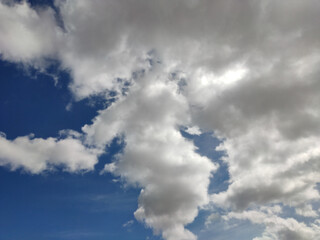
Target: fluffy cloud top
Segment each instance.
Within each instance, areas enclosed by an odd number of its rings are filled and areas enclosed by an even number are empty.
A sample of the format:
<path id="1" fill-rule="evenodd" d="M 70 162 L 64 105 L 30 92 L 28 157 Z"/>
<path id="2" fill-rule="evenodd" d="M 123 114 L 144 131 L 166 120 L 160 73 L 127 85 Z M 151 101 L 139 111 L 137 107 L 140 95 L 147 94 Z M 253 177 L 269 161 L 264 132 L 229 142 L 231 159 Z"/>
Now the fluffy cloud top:
<path id="1" fill-rule="evenodd" d="M 52 9 L 33 9 L 27 4 L 0 4 L 0 49 L 2 58 L 9 61 L 36 64 L 49 56 L 59 59 L 63 68 L 68 69 L 73 78 L 70 88 L 77 100 L 94 94 L 107 92 L 111 90 L 117 92 L 117 101 L 107 109 L 101 111 L 92 123 L 83 127 L 85 142 L 99 149 L 110 143 L 114 137 L 122 137 L 126 144 L 124 151 L 113 163 L 106 165 L 105 169 L 142 188 L 136 218 L 144 221 L 169 240 L 188 240 L 197 238 L 183 227 L 194 220 L 199 207 L 209 203 L 208 188 L 210 177 L 216 166 L 208 159 L 196 153 L 193 144 L 182 137 L 179 131 L 180 126 L 198 126 L 201 131 L 213 131 L 223 142 L 218 149 L 227 152 L 223 159 L 228 165 L 230 184 L 227 190 L 211 196 L 212 204 L 236 213 L 227 214 L 226 221 L 232 218 L 245 219 L 266 226 L 266 233 L 262 239 L 313 239 L 319 236 L 317 213 L 313 208 L 313 203 L 319 203 L 319 192 L 316 186 L 320 180 L 319 169 L 320 112 L 319 50 L 319 27 L 317 23 L 320 10 L 319 2 L 315 0 L 298 1 L 210 0 L 116 1 L 58 0 L 54 3 L 59 10 L 64 29 L 56 25 Z M 3 164 L 8 164 L 14 168 L 22 166 L 32 172 L 39 172 L 51 164 L 62 164 L 71 169 L 89 169 L 95 161 L 94 154 L 76 139 L 33 139 L 22 137 L 12 141 L 1 138 L 1 148 L 30 152 L 27 148 L 36 153 L 27 162 L 18 154 L 7 153 Z M 268 215 L 260 208 L 255 212 L 249 212 L 248 208 L 277 203 L 295 208 L 297 214 L 313 219 L 312 226 L 294 219 L 283 219 L 278 211 Z M 68 154 L 59 155 L 61 141 L 69 141 L 72 154 L 79 154 L 80 164 L 71 161 Z M 273 221 L 280 222 L 279 229 L 269 224 Z"/>

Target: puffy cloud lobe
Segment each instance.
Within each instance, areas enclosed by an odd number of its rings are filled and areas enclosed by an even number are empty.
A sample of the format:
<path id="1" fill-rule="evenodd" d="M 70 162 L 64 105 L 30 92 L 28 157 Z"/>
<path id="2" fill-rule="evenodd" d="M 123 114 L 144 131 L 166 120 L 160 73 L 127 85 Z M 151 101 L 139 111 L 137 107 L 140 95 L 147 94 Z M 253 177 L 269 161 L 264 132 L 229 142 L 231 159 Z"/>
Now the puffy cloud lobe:
<path id="1" fill-rule="evenodd" d="M 9 140 L 2 136 L 0 138 L 0 166 L 8 166 L 11 170 L 15 170 L 21 168 L 31 173 L 36 174 L 46 170 L 52 170 L 57 167 L 60 167 L 64 170 L 70 172 L 75 172 L 93 170 L 94 166 L 97 162 L 97 155 L 99 155 L 99 150 L 88 148 L 82 144 L 80 140 L 69 137 L 64 139 L 46 138 L 48 139 L 37 138 L 33 138 L 30 136 L 18 137 L 13 140 Z"/>
<path id="2" fill-rule="evenodd" d="M 212 197 L 216 202 L 234 207 L 236 209 L 243 210 L 252 204 L 262 204 L 280 201 L 289 205 L 298 205 L 310 200 L 319 200 L 319 195 L 318 191 L 315 187 L 320 177 L 318 171 L 319 150 L 317 144 L 319 138 L 313 137 L 305 138 L 295 141 L 284 139 L 277 133 L 272 133 L 270 129 L 266 128 L 265 130 L 259 129 L 255 129 L 247 135 L 241 135 L 241 137 L 230 140 L 226 140 L 221 149 L 228 150 L 228 157 L 224 159 L 230 164 L 229 171 L 232 177 L 232 181 L 227 192 L 221 193 Z"/>
<path id="3" fill-rule="evenodd" d="M 195 153 L 195 148 L 192 143 L 182 138 L 178 125 L 188 120 L 186 113 L 188 109 L 187 103 L 181 94 L 178 94 L 178 88 L 176 83 L 168 80 L 154 67 L 135 83 L 127 97 L 115 103 L 108 109 L 101 112 L 91 125 L 87 125 L 83 129 L 87 134 L 89 140 L 96 145 L 107 144 L 116 136 L 123 134 L 126 145 L 123 154 L 119 155 L 115 162 L 106 165 L 105 170 L 120 176 L 129 183 L 138 185 L 142 189 L 139 199 L 139 206 L 134 216 L 139 220 L 143 221 L 157 232 L 162 232 L 163 237 L 168 240 L 181 239 L 197 239 L 194 235 L 183 227 L 193 221 L 198 212 L 198 208 L 209 203 L 209 197 L 207 191 L 211 174 L 217 167 L 210 160 Z"/>
<path id="4" fill-rule="evenodd" d="M 44 57 L 49 57 L 56 54 L 56 46 L 58 45 L 59 29 L 55 24 L 53 11 L 50 9 L 36 11 L 33 9 L 24 1 L 20 4 L 5 4 L 2 0 L 0 3 L 0 53 L 3 59 L 15 62 L 19 62 L 29 64 L 33 64 L 37 61 L 39 61 Z"/>

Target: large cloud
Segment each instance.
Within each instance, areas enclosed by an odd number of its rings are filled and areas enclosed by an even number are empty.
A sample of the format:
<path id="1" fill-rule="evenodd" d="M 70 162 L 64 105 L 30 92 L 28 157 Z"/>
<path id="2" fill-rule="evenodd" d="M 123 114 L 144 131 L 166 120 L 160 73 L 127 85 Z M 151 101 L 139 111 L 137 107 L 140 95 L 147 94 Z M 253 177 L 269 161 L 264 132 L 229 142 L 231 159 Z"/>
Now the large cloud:
<path id="1" fill-rule="evenodd" d="M 168 80 L 166 75 L 157 71 L 157 66 L 154 66 L 132 86 L 129 95 L 115 103 L 108 109 L 101 112 L 91 125 L 87 125 L 83 129 L 92 145 L 107 145 L 114 137 L 123 135 L 126 145 L 123 154 L 119 155 L 116 161 L 105 166 L 105 170 L 119 175 L 131 184 L 138 184 L 142 189 L 139 199 L 139 207 L 134 216 L 139 220 L 143 220 L 156 231 L 162 231 L 164 238 L 169 240 L 182 239 L 196 239 L 193 234 L 184 229 L 184 225 L 192 222 L 197 215 L 198 208 L 209 203 L 209 197 L 207 191 L 211 172 L 217 168 L 208 158 L 202 157 L 195 153 L 195 148 L 192 143 L 183 138 L 179 130 L 179 124 L 188 123 L 188 105 L 183 96 L 178 93 L 178 86 L 175 82 Z"/>
<path id="2" fill-rule="evenodd" d="M 116 136 L 123 138 L 127 146 L 114 163 L 106 166 L 106 170 L 119 175 L 131 184 L 137 184 L 144 189 L 141 193 L 136 217 L 144 221 L 156 230 L 161 230 L 165 239 L 192 239 L 196 238 L 182 227 L 194 219 L 198 207 L 208 202 L 207 189 L 211 171 L 215 168 L 209 160 L 196 154 L 194 145 L 182 138 L 179 132 L 179 126 L 198 126 L 204 131 L 213 131 L 223 142 L 218 149 L 227 152 L 223 160 L 229 165 L 230 184 L 227 190 L 211 196 L 213 204 L 228 210 L 239 211 L 233 217 L 252 220 L 266 225 L 274 239 L 285 239 L 279 230 L 270 229 L 268 221 L 260 221 L 259 214 L 248 215 L 245 209 L 259 205 L 279 203 L 295 208 L 297 214 L 317 219 L 317 214 L 311 205 L 319 201 L 319 193 L 315 185 L 320 181 L 319 169 L 320 111 L 320 83 L 318 79 L 320 58 L 319 49 L 319 27 L 317 23 L 320 10 L 319 2 L 315 0 L 300 1 L 208 0 L 119 1 L 115 0 L 105 1 L 62 1 L 56 1 L 64 29 L 56 26 L 51 9 L 33 10 L 27 5 L 0 5 L 1 15 L 0 32 L 6 34 L 0 43 L 0 51 L 3 58 L 10 61 L 32 63 L 49 56 L 58 58 L 64 68 L 69 70 L 73 78 L 70 88 L 76 99 L 111 90 L 118 92 L 118 100 L 109 108 L 100 112 L 93 122 L 83 128 L 87 143 L 100 148 L 107 144 Z M 301 221 L 290 222 L 293 227 L 299 229 L 285 236 L 317 236 L 319 228 L 312 228 L 312 235 L 305 235 Z M 275 219 L 284 225 L 288 223 L 274 213 L 272 217 L 265 215 L 265 219 Z M 20 40 L 20 32 L 14 29 L 22 29 L 29 39 L 26 43 Z"/>

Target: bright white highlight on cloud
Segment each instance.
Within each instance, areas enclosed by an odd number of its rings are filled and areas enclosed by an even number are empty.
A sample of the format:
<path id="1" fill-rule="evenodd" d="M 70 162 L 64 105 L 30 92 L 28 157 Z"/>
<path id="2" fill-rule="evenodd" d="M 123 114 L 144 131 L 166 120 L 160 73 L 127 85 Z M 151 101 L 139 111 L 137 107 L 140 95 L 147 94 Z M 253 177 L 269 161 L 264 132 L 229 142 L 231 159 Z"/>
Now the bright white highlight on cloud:
<path id="1" fill-rule="evenodd" d="M 319 148 L 320 136 L 320 100 L 319 61 L 320 57 L 319 26 L 320 2 L 315 0 L 270 1 L 250 0 L 210 0 L 116 1 L 56 0 L 55 4 L 59 10 L 64 29 L 56 25 L 52 9 L 31 9 L 28 4 L 0 4 L 0 48 L 2 59 L 36 66 L 43 64 L 48 56 L 59 60 L 63 68 L 68 70 L 73 78 L 70 88 L 77 100 L 99 93 L 118 92 L 117 100 L 107 109 L 100 111 L 92 123 L 83 127 L 84 143 L 76 139 L 31 139 L 23 136 L 12 141 L 1 138 L 1 147 L 8 152 L 0 158 L 2 165 L 8 165 L 13 169 L 22 167 L 35 174 L 53 165 L 63 165 L 67 170 L 92 169 L 100 150 L 118 136 L 125 141 L 125 151 L 112 162 L 103 170 L 119 176 L 129 183 L 142 188 L 135 217 L 163 235 L 166 240 L 189 240 L 197 237 L 183 227 L 194 220 L 200 208 L 209 203 L 226 211 L 225 222 L 233 219 L 246 220 L 265 226 L 265 233 L 256 239 L 315 239 L 320 236 L 318 213 L 315 208 L 320 200 L 317 184 L 320 180 Z M 227 152 L 223 160 L 228 166 L 230 184 L 227 190 L 208 196 L 209 179 L 218 166 L 195 152 L 195 146 L 180 135 L 179 127 L 198 126 L 187 130 L 191 134 L 198 134 L 202 131 L 214 132 L 223 142 L 217 149 Z M 296 219 L 282 216 L 281 211 L 265 210 L 271 204 L 294 208 Z M 61 141 L 69 141 L 72 146 L 68 151 L 60 150 L 59 145 Z M 19 151 L 36 153 L 26 160 L 19 155 Z M 73 154 L 78 154 L 79 163 L 72 162 Z M 306 224 L 301 216 L 306 217 L 310 221 Z M 274 220 L 280 224 L 273 225 Z"/>

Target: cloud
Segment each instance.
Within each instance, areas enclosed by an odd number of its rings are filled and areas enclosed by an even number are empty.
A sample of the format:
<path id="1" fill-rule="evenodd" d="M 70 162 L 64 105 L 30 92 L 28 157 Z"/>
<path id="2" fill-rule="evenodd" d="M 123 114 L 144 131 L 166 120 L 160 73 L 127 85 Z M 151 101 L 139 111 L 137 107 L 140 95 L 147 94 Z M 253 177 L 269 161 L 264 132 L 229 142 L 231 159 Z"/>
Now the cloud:
<path id="1" fill-rule="evenodd" d="M 211 225 L 211 224 L 220 219 L 221 216 L 217 213 L 212 213 L 206 218 L 205 225 L 207 228 Z"/>
<path id="2" fill-rule="evenodd" d="M 186 132 L 192 135 L 200 135 L 201 134 L 201 130 L 196 126 L 192 126 L 194 127 L 190 127 L 185 130 Z"/>
<path id="3" fill-rule="evenodd" d="M 267 225 L 267 233 L 261 239 L 311 238 L 318 235 L 319 228 L 307 226 L 297 220 L 279 217 L 277 212 L 270 216 L 259 209 L 253 213 L 246 210 L 252 207 L 278 203 L 295 208 L 297 214 L 313 218 L 318 217 L 310 206 L 320 198 L 316 185 L 320 180 L 319 169 L 320 105 L 320 85 L 318 79 L 320 58 L 319 47 L 319 2 L 314 0 L 282 2 L 274 0 L 266 1 L 203 0 L 125 1 L 66 1 L 58 0 L 54 3 L 59 10 L 64 29 L 55 24 L 52 9 L 33 10 L 27 3 L 7 5 L 2 2 L 0 6 L 0 33 L 4 36 L 0 42 L 0 51 L 4 60 L 34 64 L 50 56 L 60 60 L 62 68 L 69 70 L 73 79 L 70 88 L 77 100 L 99 93 L 107 95 L 111 90 L 117 94 L 114 104 L 101 111 L 92 123 L 83 127 L 86 143 L 101 149 L 116 137 L 122 138 L 125 143 L 124 151 L 104 169 L 121 177 L 131 184 L 142 188 L 135 217 L 158 231 L 167 239 L 196 239 L 194 235 L 183 227 L 197 216 L 198 208 L 208 203 L 208 188 L 211 174 L 217 167 L 208 159 L 196 153 L 193 143 L 183 138 L 179 130 L 181 126 L 198 126 L 202 132 L 213 132 L 223 142 L 217 149 L 226 153 L 222 160 L 228 165 L 230 184 L 227 190 L 211 195 L 212 204 L 229 211 L 243 212 L 249 220 Z M 33 139 L 21 137 L 31 147 L 36 149 L 37 172 L 47 168 L 52 162 L 69 166 L 69 158 L 56 158 L 55 154 L 40 153 L 37 146 L 43 142 L 54 145 L 53 150 L 62 141 L 69 141 L 86 156 L 92 156 L 89 149 L 74 139 Z M 5 148 L 22 148 L 19 138 L 13 141 L 1 138 Z M 10 157 L 11 167 L 27 166 L 19 156 Z M 280 221 L 281 229 L 270 227 L 271 220 Z M 199 133 L 194 129 L 190 128 L 191 133 Z M 242 214 L 231 217 L 244 218 Z M 22 42 L 21 33 L 26 37 Z"/>
<path id="4" fill-rule="evenodd" d="M 124 228 L 127 228 L 131 226 L 134 222 L 134 220 L 130 220 L 128 221 L 122 225 Z"/>
<path id="5" fill-rule="evenodd" d="M 120 176 L 128 183 L 138 186 L 142 188 L 139 198 L 139 206 L 135 213 L 136 219 L 143 221 L 157 232 L 161 231 L 164 239 L 195 239 L 194 235 L 183 227 L 187 224 L 191 223 L 197 215 L 198 208 L 209 203 L 209 197 L 207 191 L 211 174 L 217 167 L 210 160 L 195 153 L 195 148 L 192 143 L 183 138 L 179 130 L 179 125 L 185 121 L 188 108 L 184 98 L 178 92 L 178 86 L 173 82 L 169 81 L 154 67 L 136 82 L 126 97 L 116 102 L 109 108 L 100 112 L 91 125 L 87 125 L 82 129 L 87 135 L 87 139 L 94 145 L 106 145 L 116 136 L 123 135 L 126 146 L 123 151 L 114 162 L 106 165 L 105 170 Z"/>
<path id="6" fill-rule="evenodd" d="M 292 218 L 284 218 L 277 216 L 274 212 L 270 211 L 268 213 L 264 211 L 249 210 L 251 211 L 245 211 L 241 213 L 237 213 L 231 212 L 227 215 L 222 218 L 227 221 L 233 219 L 244 220 L 248 220 L 255 224 L 262 224 L 266 226 L 266 228 L 261 237 L 257 237 L 252 240 L 276 240 L 280 239 L 287 240 L 291 239 L 301 240 L 316 239 L 320 237 L 320 231 L 319 219 L 309 224 L 302 223 Z"/>
<path id="7" fill-rule="evenodd" d="M 49 8 L 45 9 L 40 9 L 37 11 L 33 9 L 24 1 L 19 4 L 6 4 L 3 0 L 0 3 L 0 33 L 1 37 L 0 42 L 0 54 L 2 59 L 10 61 L 28 64 L 33 64 L 45 57 L 51 57 L 56 54 L 59 36 L 61 33 L 55 23 L 53 10 Z"/>
<path id="8" fill-rule="evenodd" d="M 101 152 L 96 149 L 89 148 L 83 145 L 80 140 L 70 137 L 64 139 L 46 138 L 48 139 L 34 138 L 31 136 L 18 137 L 13 140 L 7 140 L 4 136 L 0 136 L 0 166 L 8 166 L 11 170 L 22 169 L 28 172 L 35 174 L 48 170 L 52 170 L 60 166 L 64 171 L 74 172 L 94 170 L 94 165 L 98 162 L 97 157 Z"/>

